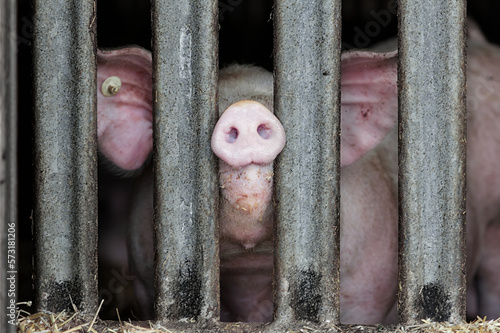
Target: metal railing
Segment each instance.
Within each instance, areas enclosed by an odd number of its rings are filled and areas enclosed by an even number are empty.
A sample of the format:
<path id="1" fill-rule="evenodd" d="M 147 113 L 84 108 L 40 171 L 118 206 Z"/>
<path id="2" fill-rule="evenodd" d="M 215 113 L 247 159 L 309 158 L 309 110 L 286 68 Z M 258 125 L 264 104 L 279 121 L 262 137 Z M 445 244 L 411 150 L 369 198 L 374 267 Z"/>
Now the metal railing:
<path id="1" fill-rule="evenodd" d="M 219 261 L 217 235 L 218 180 L 216 162 L 210 147 L 211 134 L 218 118 L 217 100 L 218 64 L 218 40 L 217 1 L 192 1 L 178 2 L 152 1 L 153 21 L 153 65 L 154 127 L 155 213 L 156 271 L 156 313 L 159 319 L 179 319 L 187 317 L 214 319 L 219 317 L 218 299 L 219 277 L 217 269 Z"/>
<path id="2" fill-rule="evenodd" d="M 35 202 L 34 215 L 35 249 L 34 261 L 35 269 L 35 299 L 38 309 L 57 311 L 73 308 L 72 303 L 82 311 L 91 312 L 97 309 L 97 185 L 97 145 L 95 31 L 95 9 L 93 1 L 66 2 L 62 1 L 34 1 L 34 38 L 33 43 L 35 122 Z"/>
<path id="3" fill-rule="evenodd" d="M 425 318 L 441 321 L 457 322 L 465 317 L 465 207 L 466 104 L 465 49 L 466 31 L 465 27 L 466 15 L 465 2 L 435 3 L 431 1 L 399 1 L 399 9 L 399 148 L 400 248 L 399 252 L 400 278 L 399 313 L 400 321 L 407 323 L 416 323 Z"/>

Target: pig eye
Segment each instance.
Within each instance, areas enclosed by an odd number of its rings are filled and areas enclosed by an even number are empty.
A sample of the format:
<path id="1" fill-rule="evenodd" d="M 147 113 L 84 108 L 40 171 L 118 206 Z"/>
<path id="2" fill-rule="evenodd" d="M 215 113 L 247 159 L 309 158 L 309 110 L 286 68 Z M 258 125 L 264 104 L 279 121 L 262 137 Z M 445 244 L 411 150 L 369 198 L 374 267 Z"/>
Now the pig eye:
<path id="1" fill-rule="evenodd" d="M 264 124 L 262 124 L 258 126 L 257 131 L 260 137 L 261 137 L 264 139 L 269 139 L 271 136 L 272 132 L 270 128 L 266 125 Z"/>
<path id="2" fill-rule="evenodd" d="M 239 134 L 237 129 L 233 127 L 232 126 L 230 130 L 227 134 L 227 139 L 225 140 L 229 143 L 232 143 L 237 139 L 238 135 Z"/>

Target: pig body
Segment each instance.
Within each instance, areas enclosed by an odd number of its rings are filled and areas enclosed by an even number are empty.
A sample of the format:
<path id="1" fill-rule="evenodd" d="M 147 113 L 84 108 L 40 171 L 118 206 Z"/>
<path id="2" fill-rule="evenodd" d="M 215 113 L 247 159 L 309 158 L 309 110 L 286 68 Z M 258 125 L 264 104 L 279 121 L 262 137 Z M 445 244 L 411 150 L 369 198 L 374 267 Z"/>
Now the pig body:
<path id="1" fill-rule="evenodd" d="M 341 160 L 340 308 L 341 322 L 363 324 L 396 322 L 397 276 L 397 140 L 395 125 L 397 117 L 396 52 L 380 53 L 355 51 L 342 54 L 342 127 Z M 273 314 L 272 277 L 273 271 L 274 210 L 272 198 L 272 160 L 255 157 L 246 160 L 237 154 L 218 152 L 222 142 L 237 139 L 239 131 L 224 130 L 220 139 L 214 138 L 220 130 L 216 127 L 212 143 L 214 150 L 220 157 L 220 245 L 221 321 L 271 321 Z M 500 161 L 497 157 L 500 147 L 500 137 L 495 133 L 500 127 L 500 65 L 500 50 L 486 42 L 479 32 L 472 30 L 469 45 L 468 95 L 468 176 L 467 229 L 468 313 L 499 317 L 500 311 Z M 130 220 L 129 247 L 130 265 L 136 277 L 136 295 L 146 318 L 152 317 L 153 285 L 152 173 L 148 166 L 138 179 L 138 187 Z M 232 66 L 220 72 L 220 111 L 228 110 L 226 118 L 239 118 L 238 110 L 261 112 L 266 120 L 265 108 L 272 114 L 272 74 L 251 66 Z M 151 124 L 151 87 L 144 83 L 143 88 L 132 84 L 134 92 L 128 94 L 126 81 L 123 90 L 105 103 L 100 100 L 110 97 L 98 96 L 100 119 L 110 119 L 108 108 L 130 104 L 134 120 L 142 125 L 141 142 L 148 144 L 135 155 L 129 157 L 123 147 L 104 150 L 107 142 L 99 142 L 103 154 L 122 169 L 133 169 L 143 164 L 150 152 Z M 99 86 L 106 77 L 127 70 L 126 80 L 144 80 L 150 58 L 141 53 L 146 60 L 124 60 L 121 54 L 98 55 Z M 118 160 L 113 157 L 113 149 L 121 152 Z M 113 63 L 113 55 L 118 59 L 118 65 Z M 228 125 L 232 130 L 240 125 Z M 280 131 L 271 125 L 272 131 Z"/>
<path id="2" fill-rule="evenodd" d="M 486 316 L 491 319 L 498 318 L 500 314 L 500 136 L 500 48 L 487 42 L 473 21 L 469 21 L 468 62 L 467 90 L 468 100 L 467 139 L 467 271 L 469 279 L 467 289 L 468 298 L 467 303 L 469 317 Z"/>

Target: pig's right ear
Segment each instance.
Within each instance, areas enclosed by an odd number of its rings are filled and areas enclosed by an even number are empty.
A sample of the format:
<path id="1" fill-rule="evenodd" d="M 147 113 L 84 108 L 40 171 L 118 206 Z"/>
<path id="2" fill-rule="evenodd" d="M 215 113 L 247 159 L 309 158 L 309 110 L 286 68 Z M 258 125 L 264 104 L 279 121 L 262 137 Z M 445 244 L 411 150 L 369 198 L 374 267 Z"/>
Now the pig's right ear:
<path id="1" fill-rule="evenodd" d="M 342 53 L 341 103 L 341 166 L 350 165 L 382 141 L 385 136 L 396 122 L 398 113 L 397 88 L 397 52 L 383 53 L 360 51 Z"/>
<path id="2" fill-rule="evenodd" d="M 152 59 L 149 51 L 136 47 L 105 51 L 98 51 L 97 56 L 98 69 L 97 80 L 97 102 L 98 144 L 100 152 L 113 163 L 120 168 L 127 171 L 139 169 L 145 162 L 152 150 Z"/>

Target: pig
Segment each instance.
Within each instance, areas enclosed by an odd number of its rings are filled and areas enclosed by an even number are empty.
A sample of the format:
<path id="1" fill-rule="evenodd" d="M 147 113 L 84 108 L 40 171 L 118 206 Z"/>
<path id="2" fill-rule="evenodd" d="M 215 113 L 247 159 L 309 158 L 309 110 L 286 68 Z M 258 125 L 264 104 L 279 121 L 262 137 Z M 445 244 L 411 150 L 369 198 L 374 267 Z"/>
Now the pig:
<path id="1" fill-rule="evenodd" d="M 341 111 L 341 143 L 340 322 L 360 324 L 391 323 L 396 322 L 397 284 L 397 136 L 395 123 L 397 118 L 397 52 L 350 51 L 342 54 Z M 212 136 L 212 149 L 219 158 L 221 196 L 220 209 L 220 259 L 221 321 L 269 322 L 273 317 L 272 275 L 273 271 L 274 209 L 272 197 L 273 160 L 285 143 L 285 132 L 273 114 L 273 87 L 272 74 L 260 68 L 246 65 L 234 65 L 220 71 L 219 94 L 221 116 Z M 498 317 L 500 313 L 500 161 L 494 153 L 500 151 L 500 140 L 495 131 L 500 125 L 499 48 L 488 43 L 472 23 L 469 35 L 468 62 L 468 93 L 467 238 L 468 314 Z M 135 275 L 136 296 L 146 318 L 152 318 L 153 287 L 152 170 L 146 164 L 152 148 L 151 56 L 147 51 L 134 48 L 98 52 L 98 82 L 99 88 L 109 76 L 121 77 L 121 87 L 116 94 L 107 97 L 98 90 L 98 123 L 99 147 L 102 154 L 121 170 L 144 169 L 137 181 L 138 187 L 130 216 L 129 263 Z M 259 147 L 260 142 L 269 139 L 267 149 Z"/>
<path id="2" fill-rule="evenodd" d="M 354 53 L 343 56 L 342 93 L 344 102 L 342 106 L 341 197 L 341 225 L 341 320 L 346 323 L 394 322 L 397 286 L 397 152 L 384 143 L 373 149 L 380 141 L 395 142 L 394 124 L 397 117 L 396 54 Z M 273 114 L 273 75 L 258 67 L 246 65 L 233 65 L 220 71 L 219 84 L 219 101 L 221 116 L 212 135 L 212 149 L 220 159 L 219 165 L 221 193 L 220 210 L 220 267 L 221 321 L 269 322 L 273 317 L 273 240 L 274 236 L 273 161 L 285 144 L 284 128 Z M 98 55 L 98 131 L 100 152 L 125 173 L 143 167 L 152 149 L 151 116 L 152 111 L 151 90 L 151 55 L 142 49 L 126 48 L 120 50 L 100 51 Z M 129 263 L 135 279 L 136 296 L 144 318 L 152 318 L 154 293 L 153 284 L 152 171 L 150 167 L 145 167 L 137 182 L 137 190 L 130 216 L 128 235 Z M 107 79 L 117 75 L 121 80 L 121 86 L 115 95 L 105 96 L 108 87 L 101 88 Z M 355 207 L 348 205 L 352 201 L 359 202 Z"/>
<path id="3" fill-rule="evenodd" d="M 467 270 L 468 277 L 467 286 L 467 307 L 468 317 L 474 318 L 478 315 L 494 319 L 500 317 L 500 154 L 500 47 L 489 43 L 482 34 L 476 23 L 469 19 L 468 26 L 468 51 L 467 60 L 468 64 L 467 87 L 468 102 L 467 131 Z"/>
<path id="4" fill-rule="evenodd" d="M 272 320 L 273 312 L 272 284 L 273 278 L 273 257 L 274 207 L 272 203 L 272 166 L 267 158 L 264 163 L 248 153 L 241 156 L 240 145 L 249 143 L 249 138 L 237 145 L 227 142 L 232 129 L 240 129 L 250 122 L 237 113 L 251 111 L 248 101 L 232 103 L 251 97 L 273 111 L 272 74 L 254 67 L 244 66 L 232 66 L 220 72 L 219 92 L 222 114 L 214 130 L 211 143 L 214 153 L 220 158 L 219 163 L 221 195 L 220 218 L 220 254 L 221 320 L 228 321 L 267 322 Z M 356 125 L 343 129 L 344 149 L 350 154 L 344 154 L 341 163 L 347 169 L 342 175 L 341 195 L 347 203 L 350 198 L 366 196 L 359 201 L 361 206 L 380 212 L 363 236 L 371 245 L 363 249 L 357 245 L 362 243 L 357 228 L 341 228 L 342 237 L 347 237 L 350 241 L 341 243 L 341 253 L 348 253 L 341 259 L 342 273 L 341 295 L 343 302 L 341 313 L 343 322 L 380 322 L 391 313 L 394 317 L 392 306 L 395 302 L 397 271 L 397 216 L 395 177 L 387 174 L 383 159 L 374 152 L 358 163 L 353 163 L 384 138 L 395 122 L 397 114 L 388 115 L 377 124 L 364 125 L 365 118 L 354 115 L 349 118 L 349 113 L 358 114 L 364 106 L 357 102 L 362 93 L 378 112 L 382 103 L 391 103 L 397 112 L 397 97 L 382 102 L 378 97 L 396 90 L 396 82 L 385 82 L 372 90 L 358 87 L 366 78 L 358 78 L 353 71 L 360 64 L 373 70 L 372 79 L 387 80 L 396 74 L 396 57 L 388 55 L 380 68 L 376 69 L 372 66 L 381 64 L 370 56 L 360 58 L 344 59 L 343 74 L 347 89 L 345 97 L 345 123 L 373 127 L 365 129 L 371 136 L 360 144 Z M 341 203 L 342 223 L 351 224 L 364 217 L 362 212 Z M 370 264 L 378 250 L 392 254 L 378 260 L 380 266 L 375 271 Z M 372 313 L 379 305 L 386 308 L 385 313 Z M 390 297 L 374 291 L 378 289 L 390 292 Z M 254 128 L 263 121 L 256 116 Z M 366 251 L 365 256 L 358 256 L 359 250 Z M 279 151 L 266 151 L 274 156 Z M 264 153 L 258 152 L 259 158 L 265 158 Z M 275 146 L 281 150 L 283 141 Z M 368 282 L 362 276 L 371 276 Z M 377 275 L 390 277 L 377 279 Z M 380 76 L 385 68 L 387 74 Z M 234 109 L 235 105 L 245 109 Z M 380 235 L 384 229 L 390 230 Z"/>

